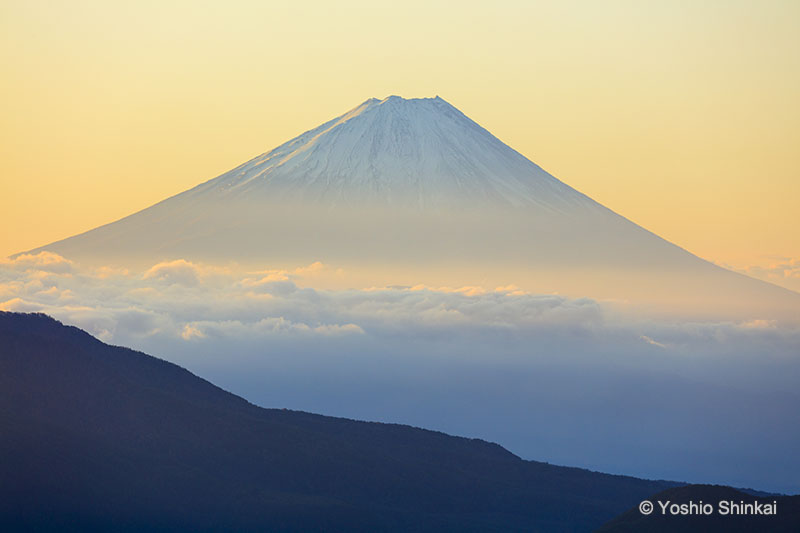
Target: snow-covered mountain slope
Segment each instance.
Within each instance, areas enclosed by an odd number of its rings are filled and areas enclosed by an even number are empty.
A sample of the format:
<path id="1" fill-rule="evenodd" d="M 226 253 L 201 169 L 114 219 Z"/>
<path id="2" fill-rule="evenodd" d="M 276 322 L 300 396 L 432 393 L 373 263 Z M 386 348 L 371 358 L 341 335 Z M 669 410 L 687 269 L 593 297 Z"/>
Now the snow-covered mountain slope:
<path id="1" fill-rule="evenodd" d="M 232 261 L 261 268 L 286 268 L 322 261 L 348 273 L 340 282 L 347 287 L 396 284 L 449 286 L 478 285 L 489 287 L 512 284 L 531 290 L 697 309 L 719 308 L 753 318 L 800 314 L 799 294 L 716 267 L 623 218 L 560 181 L 506 145 L 441 98 L 409 99 L 391 96 L 383 100 L 370 99 L 350 111 L 222 175 L 121 220 L 35 250 L 49 250 L 82 262 L 147 267 L 158 261 L 179 258 L 209 262 Z"/>
<path id="2" fill-rule="evenodd" d="M 597 206 L 593 201 L 561 182 L 503 143 L 440 97 L 407 100 L 397 96 L 391 96 L 383 100 L 370 99 L 348 112 L 190 191 L 189 196 L 216 194 L 224 198 L 243 197 L 309 202 L 330 206 L 378 205 L 383 206 L 449 207 L 471 202 L 477 205 L 517 206 L 548 210 L 558 210 L 578 206 L 591 209 Z"/>

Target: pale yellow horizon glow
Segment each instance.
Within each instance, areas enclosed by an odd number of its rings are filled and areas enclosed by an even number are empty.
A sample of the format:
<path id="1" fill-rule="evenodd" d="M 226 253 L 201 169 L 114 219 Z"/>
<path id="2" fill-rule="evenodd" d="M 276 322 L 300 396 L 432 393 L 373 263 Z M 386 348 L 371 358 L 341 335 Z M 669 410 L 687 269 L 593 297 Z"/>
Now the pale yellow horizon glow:
<path id="1" fill-rule="evenodd" d="M 709 260 L 742 268 L 800 257 L 800 3 L 791 1 L 649 2 L 310 2 L 71 2 L 7 1 L 0 3 L 0 92 L 0 257 L 23 251 L 111 222 L 211 178 L 355 106 L 370 97 L 440 95 L 512 147 L 566 183 L 657 234 Z"/>

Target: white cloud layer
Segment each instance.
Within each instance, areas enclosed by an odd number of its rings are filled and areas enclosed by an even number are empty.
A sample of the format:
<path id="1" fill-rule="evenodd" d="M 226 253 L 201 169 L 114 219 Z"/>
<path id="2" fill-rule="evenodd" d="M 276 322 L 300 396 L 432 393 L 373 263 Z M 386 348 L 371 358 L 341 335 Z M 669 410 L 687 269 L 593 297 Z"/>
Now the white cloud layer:
<path id="1" fill-rule="evenodd" d="M 406 423 L 497 441 L 524 457 L 641 476 L 728 483 L 775 490 L 800 491 L 800 412 L 800 330 L 760 319 L 742 323 L 657 320 L 634 315 L 592 300 L 526 293 L 515 287 L 400 287 L 334 291 L 311 288 L 317 275 L 337 272 L 320 262 L 290 270 L 239 271 L 234 268 L 195 264 L 181 259 L 159 263 L 141 274 L 113 268 L 86 269 L 54 254 L 46 253 L 0 261 L 0 310 L 44 313 L 84 329 L 106 342 L 133 347 L 175 362 L 256 403 L 350 417 Z"/>
<path id="2" fill-rule="evenodd" d="M 800 258 L 781 257 L 775 258 L 766 265 L 753 265 L 739 268 L 728 265 L 722 265 L 728 268 L 762 280 L 767 281 L 794 291 L 800 292 Z"/>

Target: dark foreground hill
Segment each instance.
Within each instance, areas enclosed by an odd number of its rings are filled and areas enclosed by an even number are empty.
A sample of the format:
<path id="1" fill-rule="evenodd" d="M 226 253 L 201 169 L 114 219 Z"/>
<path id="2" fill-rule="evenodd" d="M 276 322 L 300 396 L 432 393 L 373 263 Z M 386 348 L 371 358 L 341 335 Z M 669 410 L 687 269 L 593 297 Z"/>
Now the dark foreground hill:
<path id="1" fill-rule="evenodd" d="M 638 505 L 601 527 L 596 533 L 631 533 L 644 531 L 650 533 L 671 533 L 677 531 L 688 533 L 743 533 L 748 532 L 795 533 L 800 531 L 800 496 L 765 496 L 757 497 L 729 487 L 714 485 L 689 485 L 667 489 L 647 499 L 655 505 L 652 514 L 645 515 L 640 512 Z M 674 504 L 687 506 L 684 511 L 691 514 L 673 514 L 668 510 L 662 514 L 662 508 L 657 502 Z M 762 512 L 768 511 L 768 505 L 773 505 L 774 515 L 754 514 L 756 502 Z M 700 503 L 710 505 L 711 514 L 700 514 Z M 690 502 L 698 505 L 689 508 Z"/>
<path id="2" fill-rule="evenodd" d="M 77 328 L 68 327 L 44 315 L 0 313 L 0 528 L 4 531 L 181 531 L 320 531 L 472 531 L 587 531 L 598 527 L 644 498 L 677 484 L 610 475 L 523 460 L 495 444 L 399 425 L 361 422 L 286 410 L 262 409 L 218 388 L 175 365 L 132 350 L 106 345 Z"/>

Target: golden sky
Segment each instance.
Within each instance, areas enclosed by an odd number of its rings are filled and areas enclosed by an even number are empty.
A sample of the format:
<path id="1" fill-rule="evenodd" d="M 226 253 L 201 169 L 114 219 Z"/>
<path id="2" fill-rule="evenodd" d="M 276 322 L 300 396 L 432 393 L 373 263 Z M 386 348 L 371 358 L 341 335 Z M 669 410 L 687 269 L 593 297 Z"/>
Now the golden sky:
<path id="1" fill-rule="evenodd" d="M 665 1 L 383 2 L 5 1 L 0 3 L 0 256 L 18 252 L 110 222 L 215 176 L 355 106 L 370 97 L 440 95 L 517 150 L 565 182 L 639 224 L 705 258 L 742 267 L 800 255 L 800 1 Z"/>

